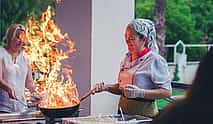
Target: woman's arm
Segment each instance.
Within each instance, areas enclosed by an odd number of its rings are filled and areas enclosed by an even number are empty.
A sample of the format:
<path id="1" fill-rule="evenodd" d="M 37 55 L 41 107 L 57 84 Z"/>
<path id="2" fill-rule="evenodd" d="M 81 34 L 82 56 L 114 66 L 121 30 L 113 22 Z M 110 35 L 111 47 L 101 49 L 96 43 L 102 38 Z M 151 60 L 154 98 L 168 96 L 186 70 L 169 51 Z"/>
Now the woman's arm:
<path id="1" fill-rule="evenodd" d="M 144 98 L 149 99 L 157 99 L 166 98 L 171 96 L 172 92 L 173 91 L 169 90 L 163 88 L 160 88 L 156 89 L 150 89 L 152 90 L 143 89 L 143 92 Z"/>
<path id="2" fill-rule="evenodd" d="M 2 71 L 3 73 L 2 63 L 2 59 L 0 59 L 0 87 L 6 91 L 7 91 L 9 96 L 11 97 L 9 98 L 16 99 L 16 96 L 15 91 L 8 83 L 3 80 L 3 76 L 1 75 L 3 75 Z"/>
<path id="3" fill-rule="evenodd" d="M 93 93 L 98 93 L 103 91 L 107 91 L 116 95 L 121 95 L 122 93 L 121 89 L 119 89 L 119 84 L 118 83 L 112 84 L 105 84 L 102 82 L 103 83 L 98 83 L 91 89 L 95 92 Z"/>
<path id="4" fill-rule="evenodd" d="M 124 88 L 124 96 L 126 96 L 128 98 L 138 98 L 153 99 L 157 99 L 170 97 L 172 93 L 171 90 L 164 89 L 164 88 L 148 89 L 142 89 L 136 86 L 132 85 L 126 85 Z"/>
<path id="5" fill-rule="evenodd" d="M 3 80 L 2 79 L 0 76 L 0 87 L 6 91 L 7 91 L 10 98 L 15 99 L 16 99 L 16 97 L 15 90 L 9 85 L 7 84 L 9 83 L 7 83 Z"/>
<path id="6" fill-rule="evenodd" d="M 156 88 L 154 89 L 149 90 L 145 90 L 145 98 L 147 95 L 147 98 L 166 98 L 171 96 L 172 92 L 171 80 L 169 74 L 168 66 L 167 62 L 163 57 L 159 56 L 156 58 L 155 58 L 151 65 L 151 79 L 155 85 Z"/>
<path id="7" fill-rule="evenodd" d="M 105 84 L 105 86 L 103 87 L 105 87 L 104 91 L 107 91 L 116 95 L 121 95 L 122 94 L 122 90 L 119 88 L 119 84 L 117 83 L 113 84 Z"/>

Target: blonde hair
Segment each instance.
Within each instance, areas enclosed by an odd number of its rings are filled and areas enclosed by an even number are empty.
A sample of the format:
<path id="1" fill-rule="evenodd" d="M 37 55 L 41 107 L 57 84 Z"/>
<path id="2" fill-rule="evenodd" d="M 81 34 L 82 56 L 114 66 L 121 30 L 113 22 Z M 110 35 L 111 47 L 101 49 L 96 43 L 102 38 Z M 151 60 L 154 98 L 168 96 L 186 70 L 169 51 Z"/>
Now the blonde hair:
<path id="1" fill-rule="evenodd" d="M 3 36 L 3 41 L 4 39 L 5 43 L 7 43 L 13 39 L 13 38 L 17 36 L 18 31 L 25 31 L 25 27 L 21 24 L 12 24 L 7 30 L 4 37 Z"/>

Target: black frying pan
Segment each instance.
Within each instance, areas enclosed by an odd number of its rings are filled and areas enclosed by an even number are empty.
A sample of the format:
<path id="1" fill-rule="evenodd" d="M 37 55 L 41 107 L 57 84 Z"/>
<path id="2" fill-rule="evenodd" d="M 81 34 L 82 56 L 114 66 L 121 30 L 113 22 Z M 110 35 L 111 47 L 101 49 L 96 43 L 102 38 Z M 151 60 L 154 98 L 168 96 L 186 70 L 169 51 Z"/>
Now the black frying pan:
<path id="1" fill-rule="evenodd" d="M 45 116 L 50 118 L 54 118 L 69 117 L 77 117 L 79 113 L 79 108 L 80 104 L 77 104 L 77 105 L 69 107 L 61 108 L 46 108 L 39 106 L 40 110 L 43 114 Z M 84 100 L 86 98 L 94 92 L 91 90 L 89 91 L 83 95 L 80 99 L 80 101 Z"/>
<path id="2" fill-rule="evenodd" d="M 55 118 L 68 117 L 77 117 L 79 112 L 79 108 L 80 104 L 77 104 L 77 105 L 69 107 L 61 108 L 47 108 L 39 107 L 41 112 L 42 112 L 44 116 L 51 118 Z"/>

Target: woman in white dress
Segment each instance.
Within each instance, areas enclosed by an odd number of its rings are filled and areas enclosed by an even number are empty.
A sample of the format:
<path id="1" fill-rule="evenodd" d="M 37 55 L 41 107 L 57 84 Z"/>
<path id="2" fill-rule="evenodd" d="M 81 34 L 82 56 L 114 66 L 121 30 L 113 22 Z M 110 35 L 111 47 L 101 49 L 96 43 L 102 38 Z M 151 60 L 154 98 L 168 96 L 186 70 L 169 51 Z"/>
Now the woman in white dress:
<path id="1" fill-rule="evenodd" d="M 24 92 L 25 88 L 29 88 L 30 92 L 34 92 L 34 87 L 33 83 L 31 70 L 28 59 L 22 50 L 23 43 L 26 39 L 26 35 L 25 28 L 23 25 L 19 24 L 12 24 L 8 29 L 4 37 L 5 45 L 4 47 L 0 46 L 0 110 L 2 113 L 7 112 L 18 112 L 23 111 L 25 106 L 20 103 L 19 101 L 26 103 L 26 101 L 24 97 Z"/>

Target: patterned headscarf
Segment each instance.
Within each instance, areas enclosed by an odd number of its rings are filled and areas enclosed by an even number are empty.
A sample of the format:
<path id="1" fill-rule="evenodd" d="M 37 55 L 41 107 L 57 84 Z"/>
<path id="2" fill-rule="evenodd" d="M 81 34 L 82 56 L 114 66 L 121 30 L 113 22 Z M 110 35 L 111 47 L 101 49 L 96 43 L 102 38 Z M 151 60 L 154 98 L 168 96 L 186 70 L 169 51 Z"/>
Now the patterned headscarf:
<path id="1" fill-rule="evenodd" d="M 148 41 L 147 40 L 148 44 L 148 48 L 152 51 L 158 53 L 159 49 L 157 45 L 156 38 L 156 32 L 155 27 L 153 22 L 147 19 L 135 19 L 130 22 L 130 23 L 133 27 L 136 32 L 142 35 L 147 37 Z"/>

